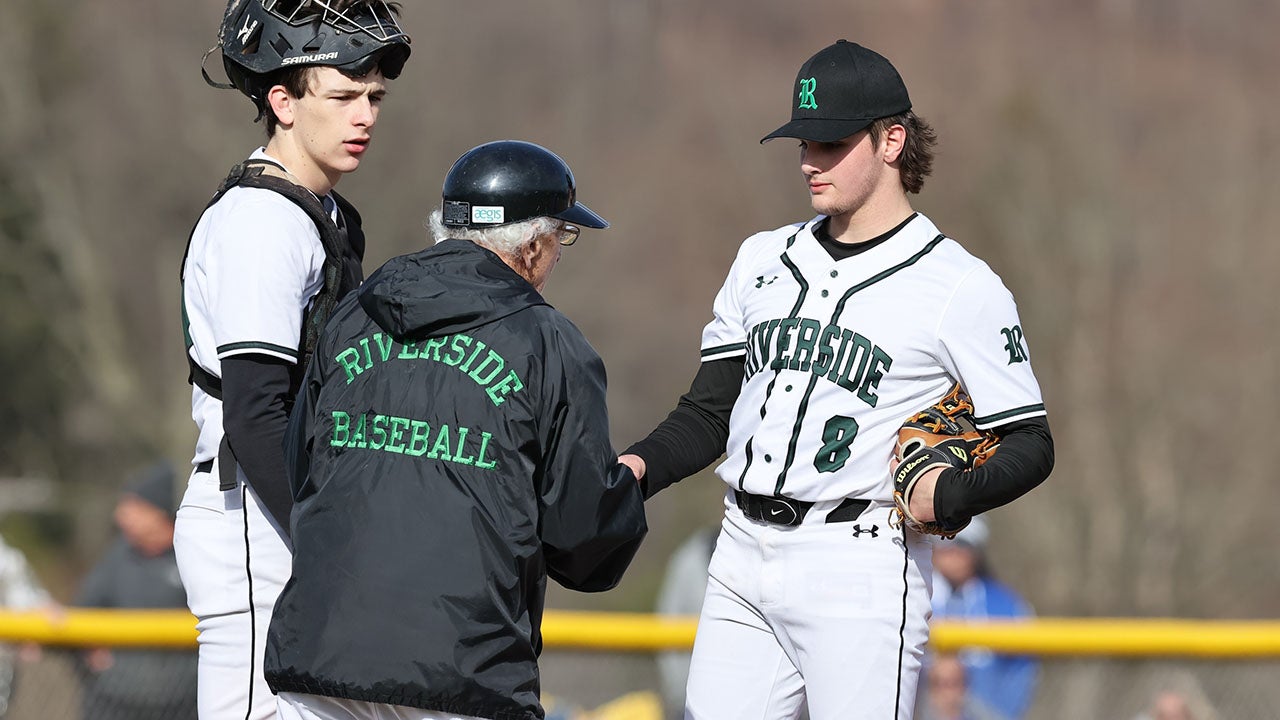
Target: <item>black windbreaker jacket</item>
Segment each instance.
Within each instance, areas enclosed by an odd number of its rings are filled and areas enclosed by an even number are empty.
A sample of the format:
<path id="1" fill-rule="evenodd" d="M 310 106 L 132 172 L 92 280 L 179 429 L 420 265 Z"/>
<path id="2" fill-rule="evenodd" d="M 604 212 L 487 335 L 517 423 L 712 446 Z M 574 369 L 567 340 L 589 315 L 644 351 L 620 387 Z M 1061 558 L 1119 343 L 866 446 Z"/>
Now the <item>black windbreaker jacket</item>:
<path id="1" fill-rule="evenodd" d="M 630 471 L 618 463 L 609 439 L 603 363 L 576 327 L 494 254 L 467 241 L 447 240 L 425 251 L 392 259 L 337 306 L 320 341 L 293 413 L 285 448 L 296 503 L 292 513 L 293 573 L 275 607 L 265 658 L 266 677 L 274 690 L 401 705 L 502 720 L 542 718 L 537 664 L 547 574 L 575 591 L 603 591 L 617 584 L 646 532 L 641 490 Z"/>

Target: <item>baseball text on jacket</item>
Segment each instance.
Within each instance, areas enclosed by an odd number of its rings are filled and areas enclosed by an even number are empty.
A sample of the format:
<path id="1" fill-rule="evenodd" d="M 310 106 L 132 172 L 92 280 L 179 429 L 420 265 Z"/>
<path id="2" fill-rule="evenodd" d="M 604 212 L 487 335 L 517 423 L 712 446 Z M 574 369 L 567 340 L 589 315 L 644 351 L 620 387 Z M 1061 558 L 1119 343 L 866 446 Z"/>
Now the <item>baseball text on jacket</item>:
<path id="1" fill-rule="evenodd" d="M 334 425 L 329 445 L 337 447 L 368 449 L 444 461 L 462 465 L 471 465 L 486 470 L 496 468 L 497 462 L 488 458 L 487 453 L 493 434 L 487 432 L 472 433 L 471 429 L 464 427 L 451 428 L 446 423 L 435 429 L 426 421 L 409 418 L 369 413 L 356 414 L 354 420 L 350 413 L 334 410 L 331 415 Z"/>

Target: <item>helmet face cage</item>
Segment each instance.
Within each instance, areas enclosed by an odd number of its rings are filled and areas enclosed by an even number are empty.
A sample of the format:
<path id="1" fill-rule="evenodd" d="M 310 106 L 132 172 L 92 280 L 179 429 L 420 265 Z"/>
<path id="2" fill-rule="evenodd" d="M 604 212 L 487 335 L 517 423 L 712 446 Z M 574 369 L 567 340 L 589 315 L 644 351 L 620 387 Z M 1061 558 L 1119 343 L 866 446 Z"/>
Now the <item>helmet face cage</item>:
<path id="1" fill-rule="evenodd" d="M 261 113 L 264 109 L 262 84 L 275 72 L 289 66 L 306 65 L 325 65 L 335 67 L 352 77 L 365 76 L 376 64 L 388 80 L 398 77 L 410 53 L 410 39 L 395 19 L 398 3 L 378 0 L 229 0 L 217 43 L 204 58 L 220 50 L 229 85 L 213 81 L 202 66 L 202 75 L 212 87 L 238 89 L 254 101 Z"/>
<path id="2" fill-rule="evenodd" d="M 321 23 L 348 33 L 364 33 L 379 43 L 386 43 L 405 34 L 399 24 L 393 11 L 385 0 L 371 0 L 365 4 L 358 5 L 359 9 L 367 11 L 357 14 L 349 11 L 356 7 L 350 4 L 345 10 L 338 9 L 339 3 L 334 0 L 262 0 L 264 10 L 288 24 L 297 26 L 315 22 L 317 14 Z"/>

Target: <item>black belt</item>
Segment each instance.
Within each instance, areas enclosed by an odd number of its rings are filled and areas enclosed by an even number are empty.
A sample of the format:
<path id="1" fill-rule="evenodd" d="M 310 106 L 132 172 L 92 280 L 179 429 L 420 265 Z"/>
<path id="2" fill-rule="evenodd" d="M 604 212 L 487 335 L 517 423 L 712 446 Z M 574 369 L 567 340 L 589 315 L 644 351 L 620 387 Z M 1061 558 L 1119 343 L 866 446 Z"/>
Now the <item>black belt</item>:
<path id="1" fill-rule="evenodd" d="M 747 517 L 767 523 L 788 526 L 799 526 L 814 503 L 780 496 L 762 496 L 735 490 L 734 493 L 736 504 Z M 825 522 L 829 524 L 855 520 L 870 506 L 870 500 L 847 498 L 827 515 Z"/>
<path id="2" fill-rule="evenodd" d="M 209 459 L 201 462 L 196 465 L 195 473 L 211 473 L 213 466 L 213 460 Z"/>

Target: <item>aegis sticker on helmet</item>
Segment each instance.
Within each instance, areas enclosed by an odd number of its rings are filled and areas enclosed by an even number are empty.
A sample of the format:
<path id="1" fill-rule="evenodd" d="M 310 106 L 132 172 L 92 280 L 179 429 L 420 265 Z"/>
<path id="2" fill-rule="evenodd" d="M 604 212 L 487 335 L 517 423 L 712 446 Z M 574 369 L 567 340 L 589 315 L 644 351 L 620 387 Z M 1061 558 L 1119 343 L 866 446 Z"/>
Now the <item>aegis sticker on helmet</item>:
<path id="1" fill-rule="evenodd" d="M 399 76 L 410 53 L 410 39 L 397 22 L 399 4 L 385 0 L 231 0 L 220 28 L 217 42 L 204 56 L 201 73 L 208 84 L 219 89 L 237 89 L 253 101 L 261 113 L 265 108 L 265 94 L 275 82 L 274 73 L 285 68 L 309 65 L 333 66 L 350 77 L 362 77 L 376 68 L 389 80 Z M 204 67 L 210 54 L 221 51 L 225 71 L 230 83 L 215 82 Z"/>

